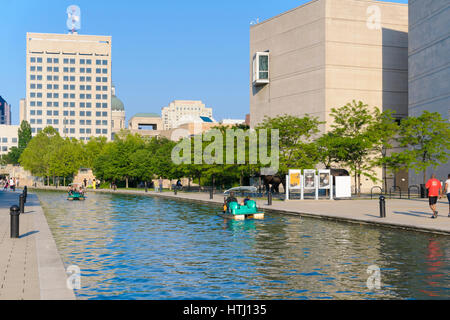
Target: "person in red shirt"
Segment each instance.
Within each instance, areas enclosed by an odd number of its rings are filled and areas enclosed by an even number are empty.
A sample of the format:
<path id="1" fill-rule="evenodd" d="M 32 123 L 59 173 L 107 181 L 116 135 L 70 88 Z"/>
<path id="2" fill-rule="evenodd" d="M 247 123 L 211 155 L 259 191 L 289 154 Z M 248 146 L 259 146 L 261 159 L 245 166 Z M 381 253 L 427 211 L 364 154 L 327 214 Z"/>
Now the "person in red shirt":
<path id="1" fill-rule="evenodd" d="M 427 182 L 425 186 L 428 190 L 429 202 L 430 207 L 433 212 L 433 214 L 431 218 L 437 218 L 438 214 L 438 212 L 436 209 L 436 204 L 439 196 L 440 199 L 441 195 L 442 187 L 440 181 L 435 178 L 435 174 L 432 174 L 431 179 Z"/>

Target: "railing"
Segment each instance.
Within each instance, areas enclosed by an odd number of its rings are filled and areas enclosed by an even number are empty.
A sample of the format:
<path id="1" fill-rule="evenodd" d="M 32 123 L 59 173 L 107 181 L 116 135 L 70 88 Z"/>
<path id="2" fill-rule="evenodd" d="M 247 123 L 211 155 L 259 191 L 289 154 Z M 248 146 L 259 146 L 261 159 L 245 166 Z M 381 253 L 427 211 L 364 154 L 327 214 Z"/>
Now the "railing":
<path id="1" fill-rule="evenodd" d="M 396 190 L 397 189 L 399 190 L 400 198 L 401 200 L 402 198 L 402 192 L 400 187 L 398 186 L 394 186 L 390 188 L 389 193 L 390 199 L 392 199 L 392 190 Z"/>
<path id="2" fill-rule="evenodd" d="M 376 189 L 380 189 L 380 194 L 384 193 L 383 192 L 383 191 L 382 187 L 378 186 L 375 186 L 371 188 L 371 199 L 373 199 L 373 190 Z"/>
<path id="3" fill-rule="evenodd" d="M 421 197 L 420 188 L 418 185 L 411 185 L 413 186 L 409 186 L 408 189 L 408 199 L 410 199 L 411 189 L 415 188 L 417 189 L 417 193 L 419 198 Z"/>

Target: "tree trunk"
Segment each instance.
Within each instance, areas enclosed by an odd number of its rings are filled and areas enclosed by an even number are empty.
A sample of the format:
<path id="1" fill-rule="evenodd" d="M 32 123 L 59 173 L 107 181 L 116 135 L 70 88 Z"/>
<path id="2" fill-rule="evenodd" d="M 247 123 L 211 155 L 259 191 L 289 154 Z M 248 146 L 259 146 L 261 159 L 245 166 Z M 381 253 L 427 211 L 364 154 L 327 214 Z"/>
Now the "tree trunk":
<path id="1" fill-rule="evenodd" d="M 64 188 L 66 185 L 66 178 L 64 175 L 63 182 Z"/>
<path id="2" fill-rule="evenodd" d="M 49 183 L 50 180 L 48 175 L 47 178 L 47 186 L 51 185 Z"/>
<path id="3" fill-rule="evenodd" d="M 423 172 L 423 184 L 426 184 L 426 168 Z"/>
<path id="4" fill-rule="evenodd" d="M 128 189 L 128 177 L 126 177 L 126 189 Z"/>

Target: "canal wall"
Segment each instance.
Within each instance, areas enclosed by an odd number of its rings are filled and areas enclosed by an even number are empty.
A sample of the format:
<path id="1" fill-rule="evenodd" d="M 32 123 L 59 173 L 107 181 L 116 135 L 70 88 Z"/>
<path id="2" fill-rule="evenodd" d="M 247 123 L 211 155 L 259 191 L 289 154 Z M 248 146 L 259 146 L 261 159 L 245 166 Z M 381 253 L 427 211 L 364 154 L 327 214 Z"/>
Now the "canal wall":
<path id="1" fill-rule="evenodd" d="M 28 193 L 24 213 L 20 215 L 20 237 L 15 239 L 10 238 L 9 207 L 18 203 L 20 192 L 6 192 L 0 191 L 0 270 L 1 274 L 0 293 L 0 299 L 5 300 L 75 300 L 75 293 L 67 287 L 67 275 L 56 245 L 38 198 L 35 194 Z"/>
<path id="2" fill-rule="evenodd" d="M 380 218 L 378 200 L 296 200 L 282 201 L 274 200 L 271 206 L 267 205 L 267 200 L 256 199 L 258 207 L 269 213 L 284 214 L 311 218 L 332 220 L 341 222 L 371 225 L 375 226 L 446 235 L 450 235 L 450 217 L 448 217 L 448 202 L 439 200 L 437 207 L 440 214 L 438 219 L 430 219 L 431 215 L 427 199 L 386 199 L 386 218 Z M 215 194 L 213 199 L 209 199 L 209 193 L 180 192 L 176 195 L 172 192 L 163 192 L 132 190 L 120 190 L 98 189 L 88 191 L 88 194 L 92 192 L 116 194 L 141 195 L 195 202 L 217 205 L 218 213 L 221 209 L 224 199 L 222 195 Z M 44 187 L 38 189 L 49 190 L 56 190 L 52 187 Z"/>

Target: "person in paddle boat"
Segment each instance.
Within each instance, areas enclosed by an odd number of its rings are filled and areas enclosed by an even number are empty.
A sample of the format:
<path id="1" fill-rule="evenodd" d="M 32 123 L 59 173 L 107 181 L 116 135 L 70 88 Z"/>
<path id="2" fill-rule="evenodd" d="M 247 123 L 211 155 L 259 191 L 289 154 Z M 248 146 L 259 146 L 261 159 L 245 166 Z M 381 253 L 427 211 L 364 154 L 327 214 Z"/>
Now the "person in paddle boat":
<path id="1" fill-rule="evenodd" d="M 229 203 L 234 202 L 238 203 L 238 200 L 237 200 L 233 191 L 231 191 L 229 195 L 224 204 L 224 212 L 227 212 L 229 207 Z"/>
<path id="2" fill-rule="evenodd" d="M 241 204 L 241 206 L 246 206 L 248 202 L 248 201 L 252 200 L 249 198 L 251 197 L 247 195 L 243 200 Z"/>

